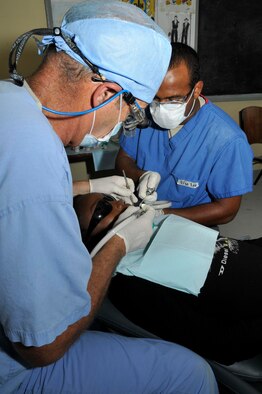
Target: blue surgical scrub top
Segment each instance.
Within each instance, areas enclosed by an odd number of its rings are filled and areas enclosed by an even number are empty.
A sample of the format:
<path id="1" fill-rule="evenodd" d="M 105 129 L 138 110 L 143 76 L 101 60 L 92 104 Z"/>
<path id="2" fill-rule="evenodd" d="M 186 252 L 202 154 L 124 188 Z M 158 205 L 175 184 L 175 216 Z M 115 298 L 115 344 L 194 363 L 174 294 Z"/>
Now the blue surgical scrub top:
<path id="1" fill-rule="evenodd" d="M 0 116 L 1 120 L 0 135 L 0 160 L 1 164 L 0 179 L 0 356 L 0 392 L 10 393 L 15 390 L 29 371 L 12 349 L 11 342 L 20 342 L 27 346 L 41 346 L 50 343 L 70 325 L 89 313 L 90 309 L 90 297 L 86 289 L 91 270 L 91 259 L 82 242 L 78 221 L 72 206 L 72 182 L 70 168 L 63 144 L 37 105 L 35 100 L 24 87 L 18 87 L 7 81 L 2 81 L 0 85 Z"/>
<path id="2" fill-rule="evenodd" d="M 159 200 L 171 200 L 173 208 L 184 208 L 209 203 L 215 199 L 221 199 L 241 195 L 252 191 L 252 184 L 253 180 L 252 165 L 253 152 L 244 133 L 238 126 L 235 121 L 222 110 L 210 102 L 206 102 L 194 116 L 170 139 L 167 131 L 154 124 L 146 129 L 137 129 L 134 137 L 126 137 L 122 135 L 120 139 L 120 145 L 127 154 L 136 161 L 138 167 L 144 170 L 156 171 L 160 173 L 161 180 L 157 190 Z"/>

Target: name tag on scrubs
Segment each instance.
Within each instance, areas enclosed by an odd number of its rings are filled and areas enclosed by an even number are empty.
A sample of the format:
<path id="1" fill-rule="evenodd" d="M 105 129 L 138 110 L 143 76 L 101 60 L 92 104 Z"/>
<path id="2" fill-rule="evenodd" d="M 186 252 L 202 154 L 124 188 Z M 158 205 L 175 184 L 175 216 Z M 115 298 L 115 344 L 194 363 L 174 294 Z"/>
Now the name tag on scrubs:
<path id="1" fill-rule="evenodd" d="M 194 189 L 199 187 L 199 183 L 197 182 L 193 182 L 185 180 L 179 179 L 178 179 L 176 183 L 179 185 L 184 186 L 190 188 L 194 188 Z"/>

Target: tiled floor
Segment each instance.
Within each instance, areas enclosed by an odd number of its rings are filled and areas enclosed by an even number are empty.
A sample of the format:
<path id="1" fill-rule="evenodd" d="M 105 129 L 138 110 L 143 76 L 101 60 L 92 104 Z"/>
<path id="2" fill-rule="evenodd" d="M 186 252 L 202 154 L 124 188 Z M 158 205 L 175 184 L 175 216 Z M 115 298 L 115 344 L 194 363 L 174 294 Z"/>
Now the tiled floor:
<path id="1" fill-rule="evenodd" d="M 241 206 L 239 211 L 237 215 L 233 221 L 225 225 L 218 226 L 222 235 L 228 236 L 239 239 L 247 237 L 254 238 L 262 237 L 262 176 L 257 184 L 253 186 L 253 192 L 247 194 L 243 196 Z M 256 170 L 254 173 L 254 180 L 258 174 L 260 170 Z"/>

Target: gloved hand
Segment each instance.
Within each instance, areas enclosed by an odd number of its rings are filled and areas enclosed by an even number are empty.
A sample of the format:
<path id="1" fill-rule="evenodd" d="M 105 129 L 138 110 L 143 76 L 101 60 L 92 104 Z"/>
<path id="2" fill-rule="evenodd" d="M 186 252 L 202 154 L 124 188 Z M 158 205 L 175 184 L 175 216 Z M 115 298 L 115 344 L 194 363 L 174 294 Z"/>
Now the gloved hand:
<path id="1" fill-rule="evenodd" d="M 137 217 L 132 221 L 122 228 L 118 230 L 116 230 L 116 234 L 124 240 L 126 249 L 126 253 L 130 252 L 135 250 L 144 248 L 148 243 L 153 232 L 153 222 L 155 214 L 155 211 L 152 207 L 144 205 L 142 213 L 139 217 L 139 213 L 142 210 L 138 207 L 131 206 L 126 209 L 125 212 L 120 215 L 113 228 L 113 230 L 120 223 L 124 220 L 133 215 L 137 212 Z"/>
<path id="2" fill-rule="evenodd" d="M 156 190 L 161 178 L 159 173 L 151 171 L 148 171 L 141 175 L 139 179 L 139 183 L 137 188 L 138 196 L 146 203 L 152 202 L 157 200 L 157 194 Z"/>
<path id="3" fill-rule="evenodd" d="M 156 201 L 154 202 L 150 202 L 147 204 L 154 208 L 155 212 L 155 218 L 160 217 L 158 216 L 162 215 L 160 216 L 165 215 L 164 210 L 164 208 L 168 208 L 172 205 L 170 201 Z"/>
<path id="4" fill-rule="evenodd" d="M 124 177 L 114 175 L 116 176 L 104 177 L 105 178 L 91 179 L 89 180 L 90 192 L 94 192 L 101 193 L 110 194 L 119 199 L 123 199 L 126 203 L 130 204 L 137 201 L 137 197 L 133 194 L 134 190 L 134 184 L 133 179 L 127 178 L 128 185 L 128 189 L 126 186 L 126 182 Z"/>

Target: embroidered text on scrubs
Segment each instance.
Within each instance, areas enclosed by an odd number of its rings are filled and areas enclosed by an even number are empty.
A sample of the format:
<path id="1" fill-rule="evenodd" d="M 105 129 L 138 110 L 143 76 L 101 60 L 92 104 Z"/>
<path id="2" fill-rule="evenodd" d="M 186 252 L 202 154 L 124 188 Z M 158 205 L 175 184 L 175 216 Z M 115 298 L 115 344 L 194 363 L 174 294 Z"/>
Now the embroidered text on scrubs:
<path id="1" fill-rule="evenodd" d="M 180 185 L 191 188 L 197 188 L 199 187 L 199 183 L 197 182 L 195 182 L 179 179 L 177 181 L 178 186 L 179 185 Z"/>

